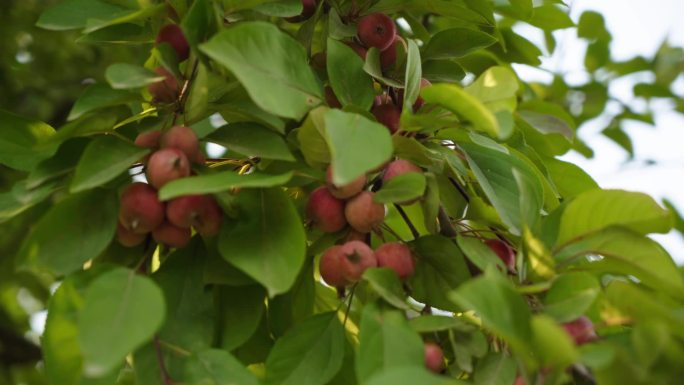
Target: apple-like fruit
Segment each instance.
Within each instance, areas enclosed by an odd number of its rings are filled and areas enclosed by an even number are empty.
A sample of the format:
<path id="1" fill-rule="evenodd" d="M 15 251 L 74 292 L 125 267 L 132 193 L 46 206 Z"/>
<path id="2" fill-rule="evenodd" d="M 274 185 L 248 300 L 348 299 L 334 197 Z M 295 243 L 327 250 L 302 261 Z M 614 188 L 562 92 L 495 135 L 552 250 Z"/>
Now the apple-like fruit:
<path id="1" fill-rule="evenodd" d="M 164 219 L 164 204 L 158 200 L 157 190 L 145 183 L 136 182 L 126 187 L 120 198 L 119 222 L 125 229 L 137 234 L 146 234 L 150 232 L 160 225 Z"/>
<path id="2" fill-rule="evenodd" d="M 368 233 L 382 224 L 384 220 L 385 212 L 385 205 L 373 201 L 374 193 L 367 191 L 363 191 L 347 202 L 344 212 L 347 222 L 356 230 L 363 233 Z"/>
<path id="3" fill-rule="evenodd" d="M 395 105 L 391 103 L 388 103 L 377 106 L 374 106 L 371 110 L 371 112 L 375 117 L 378 122 L 386 126 L 389 130 L 391 134 L 396 133 L 400 127 L 401 109 Z"/>
<path id="4" fill-rule="evenodd" d="M 148 181 L 151 185 L 158 189 L 162 187 L 167 183 L 173 180 L 189 176 L 191 171 L 189 162 L 185 154 L 180 150 L 173 148 L 164 148 L 153 153 L 148 162 L 146 173 Z"/>
<path id="5" fill-rule="evenodd" d="M 396 27 L 392 18 L 382 13 L 375 13 L 362 17 L 357 26 L 357 34 L 361 42 L 368 47 L 375 47 L 382 51 L 388 48 L 392 43 L 396 35 Z"/>
<path id="6" fill-rule="evenodd" d="M 409 247 L 403 243 L 395 242 L 390 242 L 382 245 L 376 249 L 375 253 L 379 267 L 385 267 L 393 270 L 401 280 L 406 280 L 412 275 L 415 269 L 415 260 Z"/>
<path id="7" fill-rule="evenodd" d="M 181 28 L 176 24 L 170 24 L 161 28 L 156 39 L 156 44 L 167 43 L 173 47 L 177 54 L 179 62 L 185 61 L 189 57 L 190 49 L 189 45 Z"/>
<path id="8" fill-rule="evenodd" d="M 319 269 L 322 279 L 329 285 L 338 288 L 345 287 L 349 282 L 343 277 L 342 262 L 343 255 L 342 250 L 342 246 L 336 245 L 327 249 L 321 257 L 319 265 Z"/>
<path id="9" fill-rule="evenodd" d="M 332 233 L 342 230 L 347 224 L 345 217 L 345 203 L 344 201 L 334 197 L 326 187 L 322 186 L 314 190 L 310 195 L 306 208 L 307 216 L 312 222 L 314 226 L 325 232 Z"/>
<path id="10" fill-rule="evenodd" d="M 162 134 L 160 130 L 151 130 L 149 131 L 143 132 L 137 135 L 134 142 L 138 147 L 152 149 L 159 147 Z"/>
<path id="11" fill-rule="evenodd" d="M 188 159 L 196 163 L 203 163 L 203 157 L 201 154 L 198 137 L 192 129 L 188 127 L 179 125 L 171 128 L 161 136 L 161 148 L 174 148 L 182 151 Z"/>
<path id="12" fill-rule="evenodd" d="M 416 100 L 413 105 L 413 110 L 414 112 L 419 110 L 424 104 L 424 100 L 420 95 Z M 426 79 L 422 78 L 420 83 L 420 87 L 421 91 L 422 89 L 432 85 L 431 82 Z M 404 89 L 400 89 L 398 92 L 398 97 L 400 105 L 403 108 Z"/>
<path id="13" fill-rule="evenodd" d="M 511 270 L 515 268 L 516 258 L 515 253 L 511 247 L 505 242 L 501 240 L 497 239 L 489 239 L 484 242 L 488 247 L 494 251 L 497 255 L 504 263 Z"/>
<path id="14" fill-rule="evenodd" d="M 174 248 L 182 248 L 188 245 L 191 239 L 191 230 L 178 227 L 166 221 L 165 221 L 152 232 L 152 236 L 158 243 Z"/>
<path id="15" fill-rule="evenodd" d="M 286 18 L 287 21 L 294 23 L 305 21 L 312 17 L 316 10 L 317 0 L 301 0 L 303 8 L 301 14 L 296 16 Z"/>
<path id="16" fill-rule="evenodd" d="M 521 375 L 517 376 L 513 385 L 527 385 L 526 381 Z"/>
<path id="17" fill-rule="evenodd" d="M 444 356 L 443 352 L 441 348 L 438 344 L 431 342 L 425 342 L 424 345 L 425 363 L 425 367 L 429 370 L 436 373 L 440 373 L 444 368 Z"/>
<path id="18" fill-rule="evenodd" d="M 595 332 L 594 326 L 592 322 L 587 316 L 582 316 L 572 321 L 565 323 L 562 326 L 566 331 L 572 338 L 577 345 L 581 345 L 595 340 L 598 338 Z"/>
<path id="19" fill-rule="evenodd" d="M 211 236 L 218 234 L 223 218 L 223 212 L 214 198 L 208 195 L 189 195 L 176 198 L 167 203 L 166 215 L 169 222 L 177 227 L 186 228 L 194 227 L 200 235 Z"/>
<path id="20" fill-rule="evenodd" d="M 422 169 L 411 162 L 407 160 L 402 159 L 398 159 L 389 163 L 385 168 L 383 176 L 383 182 L 386 182 L 390 180 L 395 177 L 409 173 L 421 173 L 424 171 Z"/>
<path id="21" fill-rule="evenodd" d="M 396 63 L 397 55 L 397 50 L 398 46 L 402 44 L 405 46 L 406 44 L 404 40 L 397 34 L 394 39 L 388 48 L 380 52 L 380 61 L 382 71 L 389 69 Z"/>
<path id="22" fill-rule="evenodd" d="M 373 251 L 368 245 L 360 241 L 349 241 L 342 245 L 340 251 L 341 255 L 342 255 L 340 264 L 342 269 L 342 276 L 349 282 L 358 282 L 365 271 L 369 268 L 376 267 L 377 265 L 377 260 Z"/>
<path id="23" fill-rule="evenodd" d="M 153 98 L 153 102 L 158 103 L 173 103 L 179 98 L 179 88 L 177 80 L 173 74 L 163 67 L 159 67 L 154 70 L 154 72 L 165 79 L 149 85 L 148 89 Z"/>
<path id="24" fill-rule="evenodd" d="M 366 179 L 365 175 L 357 178 L 351 182 L 345 185 L 341 186 L 335 185 L 332 180 L 332 166 L 329 166 L 326 173 L 326 184 L 331 194 L 337 198 L 342 199 L 347 199 L 352 197 L 356 195 L 362 191 L 366 183 Z"/>
<path id="25" fill-rule="evenodd" d="M 125 247 L 134 247 L 140 244 L 144 241 L 147 236 L 146 234 L 138 234 L 132 231 L 127 229 L 119 222 L 117 224 L 116 236 L 119 243 Z"/>

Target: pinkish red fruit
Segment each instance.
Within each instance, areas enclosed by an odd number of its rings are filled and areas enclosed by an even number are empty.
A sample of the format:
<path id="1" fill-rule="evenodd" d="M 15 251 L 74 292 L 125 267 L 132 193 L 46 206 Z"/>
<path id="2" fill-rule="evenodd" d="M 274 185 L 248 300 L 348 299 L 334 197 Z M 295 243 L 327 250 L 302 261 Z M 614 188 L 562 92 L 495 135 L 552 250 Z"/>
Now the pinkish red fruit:
<path id="1" fill-rule="evenodd" d="M 442 372 L 444 368 L 444 357 L 443 352 L 440 346 L 434 343 L 430 342 L 426 342 L 424 345 L 425 359 L 425 365 L 427 369 L 433 372 L 438 373 Z"/>
<path id="2" fill-rule="evenodd" d="M 379 227 L 383 223 L 385 214 L 385 209 L 384 205 L 373 201 L 374 193 L 367 191 L 363 191 L 347 202 L 344 212 L 347 222 L 356 230 L 363 233 L 367 233 L 374 229 Z"/>
<path id="3" fill-rule="evenodd" d="M 383 176 L 383 181 L 386 182 L 390 180 L 395 177 L 409 173 L 413 172 L 416 173 L 423 173 L 422 169 L 411 162 L 407 160 L 402 159 L 398 159 L 389 163 L 385 169 Z"/>
<path id="4" fill-rule="evenodd" d="M 342 230 L 347 224 L 345 217 L 345 202 L 333 196 L 326 187 L 322 186 L 314 190 L 311 194 L 308 201 L 306 209 L 308 218 L 313 222 L 314 226 L 325 232 L 332 233 Z"/>
<path id="5" fill-rule="evenodd" d="M 218 234 L 223 218 L 223 212 L 213 197 L 206 195 L 191 195 L 189 196 L 183 196 L 172 200 L 167 204 L 166 215 L 169 222 L 177 227 L 186 228 L 194 227 L 199 233 L 205 236 L 212 236 Z"/>
<path id="6" fill-rule="evenodd" d="M 120 198 L 119 221 L 124 228 L 137 234 L 146 234 L 150 232 L 160 225 L 164 219 L 164 204 L 159 201 L 157 191 L 148 184 L 137 182 L 126 187 Z"/>
<path id="7" fill-rule="evenodd" d="M 338 288 L 346 286 L 349 282 L 344 278 L 342 268 L 342 260 L 343 256 L 342 251 L 342 246 L 336 246 L 331 247 L 325 251 L 321 258 L 319 265 L 319 269 L 322 279 L 329 285 Z"/>
<path id="8" fill-rule="evenodd" d="M 173 180 L 189 176 L 191 169 L 187 158 L 183 152 L 174 148 L 164 148 L 153 153 L 148 162 L 146 175 L 149 183 L 156 188 L 159 189 L 167 183 Z"/>
<path id="9" fill-rule="evenodd" d="M 195 133 L 191 128 L 184 126 L 174 126 L 162 135 L 160 144 L 162 148 L 174 148 L 182 151 L 186 155 L 187 159 L 197 163 L 201 163 L 202 158 L 199 144 L 199 140 Z"/>
<path id="10" fill-rule="evenodd" d="M 484 242 L 497 254 L 497 255 L 504 263 L 509 269 L 515 269 L 515 253 L 511 247 L 505 242 L 501 240 L 497 239 L 489 239 Z"/>
<path id="11" fill-rule="evenodd" d="M 326 173 L 326 182 L 328 189 L 333 196 L 340 199 L 347 199 L 352 197 L 356 195 L 362 191 L 365 185 L 366 181 L 365 175 L 359 177 L 353 181 L 347 184 L 342 186 L 338 186 L 333 183 L 332 178 L 332 168 L 333 167 L 329 166 Z"/>
<path id="12" fill-rule="evenodd" d="M 132 231 L 127 229 L 118 221 L 116 236 L 119 243 L 125 247 L 134 247 L 142 243 L 145 239 L 147 235 L 145 234 L 138 234 Z"/>
<path id="13" fill-rule="evenodd" d="M 522 376 L 517 376 L 513 385 L 527 385 L 526 381 L 525 380 Z"/>
<path id="14" fill-rule="evenodd" d="M 159 147 L 160 139 L 162 135 L 161 131 L 157 130 L 148 131 L 138 134 L 134 142 L 138 147 L 147 148 L 151 149 Z"/>
<path id="15" fill-rule="evenodd" d="M 596 340 L 597 338 L 592 321 L 586 316 L 582 316 L 572 321 L 562 325 L 566 331 L 573 339 L 577 345 L 580 345 Z"/>
<path id="16" fill-rule="evenodd" d="M 156 44 L 167 43 L 173 47 L 177 54 L 179 61 L 181 62 L 185 60 L 189 57 L 190 48 L 188 43 L 180 26 L 174 24 L 170 24 L 163 27 L 159 32 L 156 39 Z"/>
<path id="17" fill-rule="evenodd" d="M 303 8 L 301 14 L 293 17 L 286 18 L 287 21 L 294 23 L 301 22 L 309 19 L 315 13 L 317 0 L 302 0 Z"/>
<path id="18" fill-rule="evenodd" d="M 179 93 L 179 89 L 177 80 L 173 74 L 163 67 L 158 67 L 153 71 L 158 75 L 164 77 L 164 80 L 150 84 L 148 89 L 153 98 L 153 101 L 157 103 L 173 103 L 178 99 Z"/>
<path id="19" fill-rule="evenodd" d="M 381 51 L 380 56 L 380 60 L 381 68 L 383 71 L 388 69 L 393 66 L 396 62 L 397 56 L 397 49 L 400 44 L 405 44 L 404 40 L 398 35 L 396 35 L 395 38 L 387 49 Z"/>
<path id="20" fill-rule="evenodd" d="M 402 280 L 406 280 L 412 275 L 415 269 L 415 263 L 414 258 L 410 249 L 407 245 L 397 242 L 389 242 L 391 243 L 386 243 L 377 248 L 375 252 L 379 267 L 384 267 L 392 269 L 398 276 Z"/>
<path id="21" fill-rule="evenodd" d="M 371 112 L 375 117 L 378 122 L 386 126 L 389 130 L 391 134 L 395 133 L 399 130 L 400 126 L 401 111 L 398 107 L 393 104 L 387 103 L 389 104 L 383 104 L 378 106 L 374 106 L 371 110 Z"/>
<path id="22" fill-rule="evenodd" d="M 357 32 L 359 38 L 364 45 L 368 47 L 375 47 L 382 51 L 388 48 L 394 40 L 396 33 L 396 27 L 393 20 L 385 14 L 381 13 L 373 13 L 362 18 L 358 23 Z"/>
<path id="23" fill-rule="evenodd" d="M 340 264 L 342 268 L 342 274 L 345 279 L 350 282 L 356 282 L 360 280 L 364 272 L 369 268 L 376 267 L 377 265 L 377 260 L 373 251 L 368 245 L 360 241 L 349 241 L 342 245 L 340 251 L 341 255 L 342 255 Z"/>
<path id="24" fill-rule="evenodd" d="M 191 229 L 185 229 L 175 226 L 170 223 L 165 221 L 152 232 L 153 237 L 158 243 L 174 248 L 183 248 L 190 242 L 191 236 Z"/>

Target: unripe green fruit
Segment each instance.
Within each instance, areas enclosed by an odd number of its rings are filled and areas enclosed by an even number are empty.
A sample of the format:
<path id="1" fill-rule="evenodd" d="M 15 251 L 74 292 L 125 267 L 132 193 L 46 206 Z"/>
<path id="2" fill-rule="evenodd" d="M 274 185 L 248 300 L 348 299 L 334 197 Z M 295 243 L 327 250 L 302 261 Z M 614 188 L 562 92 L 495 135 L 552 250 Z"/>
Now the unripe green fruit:
<path id="1" fill-rule="evenodd" d="M 167 43 L 173 47 L 177 54 L 180 63 L 189 57 L 190 49 L 189 45 L 181 28 L 175 24 L 170 24 L 163 27 L 159 32 L 156 39 L 156 44 Z"/>
<path id="2" fill-rule="evenodd" d="M 166 215 L 169 222 L 174 225 L 181 228 L 189 228 L 193 227 L 201 234 L 205 236 L 212 236 L 218 234 L 223 217 L 223 212 L 213 197 L 206 195 L 190 195 L 173 199 L 167 204 Z"/>
<path id="3" fill-rule="evenodd" d="M 125 247 L 134 247 L 140 244 L 144 241 L 147 236 L 146 234 L 138 234 L 132 231 L 127 229 L 118 221 L 117 226 L 116 236 L 118 242 Z"/>
<path id="4" fill-rule="evenodd" d="M 424 345 L 425 361 L 425 365 L 427 369 L 433 372 L 438 373 L 442 372 L 444 368 L 444 357 L 443 352 L 440 346 L 434 343 L 430 342 L 426 342 Z"/>
<path id="5" fill-rule="evenodd" d="M 340 251 L 342 255 L 340 264 L 342 269 L 342 275 L 348 282 L 356 282 L 360 280 L 364 272 L 369 268 L 376 267 L 377 265 L 377 260 L 373 251 L 368 245 L 360 241 L 349 241 L 342 245 Z"/>
<path id="6" fill-rule="evenodd" d="M 159 76 L 163 76 L 165 80 L 150 84 L 148 89 L 153 98 L 153 101 L 157 103 L 165 103 L 167 104 L 175 102 L 179 96 L 179 88 L 177 80 L 173 74 L 163 67 L 159 67 L 154 70 Z"/>
<path id="7" fill-rule="evenodd" d="M 414 273 L 415 267 L 415 262 L 410 248 L 405 244 L 397 242 L 389 242 L 391 243 L 386 243 L 377 248 L 375 252 L 379 267 L 385 267 L 393 270 L 401 280 L 406 280 Z"/>
<path id="8" fill-rule="evenodd" d="M 174 148 L 167 148 L 156 151 L 151 157 L 148 162 L 146 175 L 148 180 L 151 185 L 158 189 L 162 187 L 167 183 L 173 180 L 186 177 L 190 175 L 190 166 L 187 158 L 183 152 Z"/>
<path id="9" fill-rule="evenodd" d="M 194 131 L 190 128 L 185 126 L 174 126 L 162 135 L 160 144 L 162 148 L 174 148 L 182 151 L 186 155 L 187 159 L 196 163 L 202 163 L 203 159 L 200 155 L 201 155 L 198 138 Z"/>
<path id="10" fill-rule="evenodd" d="M 191 237 L 191 230 L 178 227 L 170 223 L 165 221 L 152 232 L 152 235 L 156 242 L 174 248 L 183 248 L 189 244 Z"/>
<path id="11" fill-rule="evenodd" d="M 307 205 L 306 210 L 308 218 L 312 221 L 314 226 L 325 232 L 332 233 L 342 230 L 347 224 L 345 217 L 345 202 L 333 196 L 326 187 L 322 186 L 314 190 L 310 195 Z"/>
<path id="12" fill-rule="evenodd" d="M 374 13 L 364 17 L 358 22 L 357 33 L 360 40 L 366 47 L 375 47 L 382 51 L 388 48 L 394 40 L 396 33 L 396 27 L 393 20 L 385 14 L 381 13 Z"/>
<path id="13" fill-rule="evenodd" d="M 138 182 L 130 185 L 124 190 L 120 198 L 119 221 L 124 228 L 136 234 L 146 234 L 150 232 L 160 225 L 164 219 L 164 204 L 159 201 L 156 189 L 147 184 Z"/>
<path id="14" fill-rule="evenodd" d="M 356 195 L 362 191 L 365 185 L 366 181 L 365 175 L 359 177 L 346 185 L 340 186 L 335 185 L 332 180 L 332 168 L 333 167 L 329 166 L 326 173 L 326 182 L 328 189 L 333 196 L 340 199 L 347 199 L 352 197 Z"/>
<path id="15" fill-rule="evenodd" d="M 367 191 L 363 191 L 347 202 L 344 212 L 347 222 L 356 230 L 363 233 L 367 233 L 378 227 L 383 223 L 385 214 L 385 209 L 384 205 L 373 201 L 374 193 Z"/>
<path id="16" fill-rule="evenodd" d="M 346 286 L 349 282 L 344 277 L 342 271 L 342 258 L 344 257 L 342 251 L 342 246 L 336 246 L 338 245 L 328 248 L 321 257 L 319 265 L 319 269 L 322 279 L 329 285 L 338 288 Z"/>

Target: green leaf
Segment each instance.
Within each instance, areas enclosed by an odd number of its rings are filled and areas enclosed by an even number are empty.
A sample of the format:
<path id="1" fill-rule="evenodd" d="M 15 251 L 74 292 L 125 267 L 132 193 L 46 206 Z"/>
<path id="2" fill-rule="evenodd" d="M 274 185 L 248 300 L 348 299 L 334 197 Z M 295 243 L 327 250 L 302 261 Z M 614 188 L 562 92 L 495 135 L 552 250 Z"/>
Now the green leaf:
<path id="1" fill-rule="evenodd" d="M 416 267 L 413 275 L 409 280 L 409 285 L 412 289 L 412 297 L 418 301 L 444 310 L 458 311 L 462 310 L 452 303 L 446 294 L 468 280 L 470 276 L 464 257 L 459 248 L 449 239 L 441 236 L 432 235 L 420 238 L 411 244 L 417 260 Z"/>
<path id="2" fill-rule="evenodd" d="M 406 62 L 405 81 L 404 79 L 405 87 L 403 105 L 408 106 L 412 106 L 419 96 L 421 88 L 422 70 L 421 57 L 419 48 L 415 41 L 409 38 L 408 42 L 407 63 Z"/>
<path id="3" fill-rule="evenodd" d="M 486 108 L 484 104 L 456 85 L 444 84 L 437 84 L 423 89 L 421 94 L 426 103 L 433 103 L 438 104 L 472 123 L 474 129 L 486 133 L 494 138 L 498 138 L 502 136 L 502 131 L 496 118 L 492 112 Z"/>
<path id="4" fill-rule="evenodd" d="M 264 313 L 264 302 L 266 294 L 265 290 L 259 285 L 254 285 L 234 287 L 222 285 L 218 287 L 219 309 L 221 315 L 221 348 L 231 351 L 244 344 L 255 333 Z"/>
<path id="5" fill-rule="evenodd" d="M 294 176 L 291 172 L 275 175 L 254 173 L 242 175 L 232 171 L 226 171 L 212 174 L 188 177 L 172 181 L 163 186 L 159 193 L 159 198 L 165 201 L 176 197 L 185 195 L 217 193 L 236 188 L 256 188 L 280 186 L 288 182 Z"/>
<path id="6" fill-rule="evenodd" d="M 336 96 L 343 106 L 351 105 L 356 106 L 365 110 L 369 109 L 373 102 L 374 96 L 373 82 L 371 77 L 363 71 L 364 62 L 348 45 L 334 39 L 328 38 L 327 43 L 327 68 L 330 84 Z"/>
<path id="7" fill-rule="evenodd" d="M 532 342 L 536 356 L 545 367 L 549 366 L 559 368 L 565 368 L 578 360 L 579 354 L 574 342 L 569 334 L 552 318 L 545 315 L 534 315 L 531 321 L 531 325 L 533 333 L 533 338 Z"/>
<path id="8" fill-rule="evenodd" d="M 325 131 L 331 157 L 331 162 L 333 169 L 333 183 L 340 185 L 344 185 L 385 163 L 391 157 L 393 150 L 391 137 L 387 128 L 358 114 L 345 112 L 337 109 L 330 109 L 325 114 Z"/>
<path id="9" fill-rule="evenodd" d="M 111 26 L 130 23 L 138 23 L 147 19 L 155 16 L 166 11 L 168 7 L 164 4 L 158 4 L 156 5 L 148 5 L 138 9 L 130 9 L 120 13 L 112 14 L 100 19 L 89 18 L 86 23 L 86 26 L 83 32 L 86 33 L 90 33 Z"/>
<path id="10" fill-rule="evenodd" d="M 490 35 L 474 29 L 466 28 L 452 28 L 437 32 L 427 43 L 423 51 L 423 58 L 427 60 L 459 58 L 465 56 L 474 51 L 488 47 L 495 43 L 497 39 Z"/>
<path id="11" fill-rule="evenodd" d="M 207 138 L 208 141 L 219 144 L 228 148 L 228 149 L 247 156 L 257 156 L 266 159 L 270 159 L 290 161 L 295 161 L 294 157 L 290 151 L 284 139 L 275 132 L 265 127 L 253 122 L 243 122 L 241 123 L 233 123 L 222 127 L 217 130 Z"/>
<path id="12" fill-rule="evenodd" d="M 401 282 L 395 272 L 388 268 L 372 268 L 365 271 L 362 278 L 369 284 L 378 295 L 390 304 L 398 308 L 408 310 L 409 308 L 406 303 L 404 290 Z"/>
<path id="13" fill-rule="evenodd" d="M 279 116 L 300 120 L 311 109 L 321 103 L 322 97 L 321 87 L 307 62 L 307 56 L 304 48 L 294 39 L 272 24 L 263 22 L 242 22 L 217 34 L 208 42 L 201 45 L 200 49 L 210 57 L 230 70 L 240 81 L 256 104 L 266 111 Z"/>
<path id="14" fill-rule="evenodd" d="M 502 353 L 494 353 L 492 352 L 479 361 L 477 366 L 474 371 L 473 382 L 474 385 L 481 385 L 510 384 L 515 380 L 517 368 L 515 361 L 513 358 Z"/>
<path id="15" fill-rule="evenodd" d="M 565 198 L 572 198 L 586 191 L 598 189 L 599 187 L 595 180 L 581 168 L 573 163 L 562 161 L 555 158 L 545 157 L 543 159 L 544 165 L 559 193 Z"/>
<path id="16" fill-rule="evenodd" d="M 104 74 L 107 81 L 113 89 L 130 89 L 141 88 L 154 83 L 164 80 L 164 77 L 159 75 L 152 71 L 142 67 L 124 63 L 117 63 L 109 66 Z"/>
<path id="17" fill-rule="evenodd" d="M 641 234 L 658 233 L 667 233 L 673 226 L 671 213 L 657 204 L 651 197 L 645 194 L 620 190 L 592 190 L 583 193 L 575 198 L 564 211 L 561 220 L 559 234 L 556 245 L 562 245 L 579 237 L 615 225 L 623 226 Z"/>
<path id="18" fill-rule="evenodd" d="M 482 271 L 486 270 L 488 266 L 496 266 L 499 270 L 503 272 L 507 271 L 507 268 L 502 261 L 491 248 L 487 246 L 484 242 L 477 238 L 459 235 L 457 238 L 458 245 L 469 260 Z"/>
<path id="19" fill-rule="evenodd" d="M 601 255 L 602 259 L 597 261 L 585 262 L 586 268 L 600 272 L 629 275 L 636 277 L 644 284 L 655 289 L 660 289 L 679 299 L 684 299 L 684 280 L 678 271 L 674 262 L 664 249 L 656 242 L 633 231 L 617 227 L 613 227 L 583 237 L 567 245 L 558 252 L 555 257 L 558 261 L 571 262 L 580 256 Z"/>
<path id="20" fill-rule="evenodd" d="M 259 385 L 257 378 L 241 363 L 229 353 L 225 351 L 216 349 L 208 349 L 195 354 L 186 362 L 185 369 L 186 382 L 190 385 L 231 385 L 235 384 L 246 385 Z"/>
<path id="21" fill-rule="evenodd" d="M 114 15 L 125 13 L 127 9 L 104 1 L 96 0 L 69 0 L 60 3 L 48 9 L 42 13 L 36 25 L 41 28 L 57 31 L 84 28 L 89 19 L 105 19 L 110 18 Z"/>
<path id="22" fill-rule="evenodd" d="M 104 84 L 93 84 L 87 88 L 74 104 L 69 114 L 68 120 L 74 120 L 89 112 L 102 108 L 114 106 L 140 100 L 140 96 L 125 90 L 115 90 Z"/>
<path id="23" fill-rule="evenodd" d="M 127 355 L 151 339 L 154 333 L 161 327 L 164 320 L 165 308 L 164 298 L 160 289 L 148 278 L 138 275 L 133 271 L 122 268 L 118 268 L 101 275 L 91 283 L 85 294 L 83 305 L 78 321 L 79 338 L 84 355 L 84 372 L 90 376 L 100 376 L 112 370 L 122 363 Z"/>
<path id="24" fill-rule="evenodd" d="M 416 331 L 420 333 L 427 333 L 443 331 L 454 329 L 461 331 L 468 332 L 476 330 L 475 327 L 457 318 L 449 316 L 433 315 L 423 315 L 410 319 L 409 322 L 410 326 Z"/>
<path id="25" fill-rule="evenodd" d="M 398 367 L 385 370 L 372 377 L 366 384 L 369 385 L 414 385 L 418 384 L 423 385 L 464 385 L 467 383 L 447 377 L 435 375 L 424 368 L 414 367 Z"/>
<path id="26" fill-rule="evenodd" d="M 420 173 L 407 173 L 393 178 L 386 182 L 379 191 L 374 194 L 374 201 L 381 203 L 397 203 L 410 202 L 424 195 L 426 188 L 426 178 L 424 174 Z"/>
<path id="27" fill-rule="evenodd" d="M 134 163 L 140 159 L 150 151 L 147 149 L 141 148 L 130 142 L 126 141 L 114 136 L 103 136 L 94 140 L 86 147 L 80 160 L 76 168 L 70 187 L 70 192 L 74 193 L 100 186 L 114 179 L 127 170 Z"/>
<path id="28" fill-rule="evenodd" d="M 356 369 L 357 377 L 361 383 L 366 383 L 374 376 L 392 369 L 399 368 L 413 367 L 422 369 L 424 364 L 424 352 L 423 343 L 419 335 L 409 327 L 404 315 L 402 312 L 390 310 L 381 310 L 377 304 L 370 304 L 365 306 L 360 323 L 359 348 L 356 358 Z"/>
<path id="29" fill-rule="evenodd" d="M 463 5 L 446 0 L 432 0 L 428 1 L 422 0 L 382 0 L 377 2 L 373 6 L 367 13 L 380 12 L 392 13 L 402 11 L 408 11 L 412 13 L 424 13 L 437 14 L 458 20 L 470 23 L 488 25 L 489 21 L 478 13 Z"/>
<path id="30" fill-rule="evenodd" d="M 301 384 L 322 385 L 327 384 L 341 368 L 344 358 L 345 342 L 344 329 L 335 311 L 313 316 L 296 326 L 276 342 L 266 361 L 266 377 L 264 383 L 268 385 L 284 384 L 297 385 Z"/>
<path id="31" fill-rule="evenodd" d="M 515 290 L 507 279 L 490 269 L 483 276 L 470 280 L 462 285 L 455 291 L 450 293 L 450 298 L 460 305 L 463 310 L 473 310 L 482 321 L 483 327 L 504 339 L 515 349 L 523 352 L 528 350 L 532 335 L 530 324 L 531 313 L 526 302 Z"/>
<path id="32" fill-rule="evenodd" d="M 543 203 L 543 188 L 533 169 L 521 159 L 509 153 L 502 147 L 480 145 L 472 143 L 460 143 L 461 148 L 465 151 L 470 166 L 487 197 L 496 209 L 501 218 L 513 234 L 521 234 L 521 230 L 526 225 L 532 228 L 538 219 Z"/>
<path id="33" fill-rule="evenodd" d="M 565 12 L 553 4 L 547 4 L 534 8 L 532 17 L 528 22 L 532 25 L 548 31 L 552 31 L 560 29 L 569 28 L 574 26 L 574 24 L 567 12 Z"/>
<path id="34" fill-rule="evenodd" d="M 37 164 L 44 159 L 48 158 L 57 150 L 56 146 L 47 143 L 56 132 L 51 126 L 39 121 L 24 118 L 5 111 L 0 109 L 0 130 L 3 134 L 0 137 L 0 164 L 19 170 L 25 171 L 29 171 Z"/>
<path id="35" fill-rule="evenodd" d="M 206 290 L 203 278 L 207 252 L 201 238 L 196 235 L 186 247 L 178 249 L 166 258 L 160 268 L 152 276 L 157 285 L 162 289 L 166 305 L 166 321 L 158 334 L 159 339 L 190 352 L 196 352 L 211 347 L 214 336 L 214 297 L 211 291 Z"/>
<path id="36" fill-rule="evenodd" d="M 466 92 L 483 103 L 493 112 L 504 111 L 513 112 L 517 104 L 518 80 L 515 74 L 511 69 L 500 66 L 495 66 L 489 68 L 476 79 L 472 84 L 465 88 Z"/>
<path id="37" fill-rule="evenodd" d="M 455 61 L 449 60 L 427 60 L 422 65 L 423 77 L 434 83 L 439 82 L 455 83 L 461 81 L 465 76 L 465 70 L 460 64 Z"/>
<path id="38" fill-rule="evenodd" d="M 301 151 L 307 163 L 312 166 L 321 168 L 330 163 L 330 152 L 325 137 L 325 114 L 329 109 L 326 107 L 318 107 L 310 112 L 301 127 L 297 129 L 297 138 L 299 142 Z"/>
<path id="39" fill-rule="evenodd" d="M 600 293 L 601 288 L 598 280 L 592 275 L 585 272 L 571 272 L 558 276 L 554 281 L 550 289 L 544 298 L 544 312 L 552 316 L 559 322 L 568 322 L 578 318 L 585 313 L 594 302 Z"/>
<path id="40" fill-rule="evenodd" d="M 286 292 L 291 288 L 305 260 L 306 240 L 302 222 L 293 204 L 284 191 L 275 189 L 244 190 L 239 193 L 236 203 L 240 210 L 240 216 L 224 225 L 220 234 L 218 247 L 223 258 L 246 273 L 267 288 L 270 296 Z"/>
<path id="41" fill-rule="evenodd" d="M 113 192 L 98 190 L 94 190 L 69 196 L 51 208 L 37 223 L 35 228 L 23 244 L 20 254 L 29 265 L 37 265 L 48 269 L 58 275 L 67 274 L 82 268 L 83 264 L 89 260 L 98 256 L 107 246 L 115 235 L 118 213 L 118 198 Z"/>

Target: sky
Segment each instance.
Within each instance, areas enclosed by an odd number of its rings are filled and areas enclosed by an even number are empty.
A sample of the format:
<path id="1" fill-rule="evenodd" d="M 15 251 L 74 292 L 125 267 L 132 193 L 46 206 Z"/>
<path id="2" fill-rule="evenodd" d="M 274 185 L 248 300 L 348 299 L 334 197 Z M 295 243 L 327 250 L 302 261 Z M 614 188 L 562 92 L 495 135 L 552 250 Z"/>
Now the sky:
<path id="1" fill-rule="evenodd" d="M 605 120 L 598 119 L 583 126 L 578 135 L 595 150 L 595 157 L 589 160 L 574 152 L 562 157 L 584 168 L 603 188 L 614 188 L 648 193 L 658 200 L 665 198 L 673 202 L 680 212 L 684 211 L 684 123 L 684 115 L 674 112 L 668 104 L 657 102 L 650 105 L 655 114 L 656 127 L 630 121 L 624 127 L 634 144 L 635 160 L 627 163 L 628 157 L 627 153 L 599 132 L 605 127 Z M 653 56 L 663 41 L 667 39 L 672 45 L 684 47 L 684 0 L 567 0 L 566 4 L 570 6 L 572 19 L 576 22 L 584 11 L 593 10 L 602 14 L 613 37 L 611 49 L 613 60 L 624 60 L 640 55 L 649 58 Z M 575 28 L 555 32 L 559 44 L 555 55 L 543 59 L 542 68 L 565 74 L 566 80 L 570 82 L 584 82 L 587 75 L 582 69 L 586 44 L 577 38 Z M 680 265 L 684 263 L 684 238 L 677 231 L 666 235 L 654 235 Z M 638 104 L 643 102 L 634 99 L 631 90 L 637 80 L 650 80 L 637 76 L 618 81 L 610 89 L 611 94 L 624 101 Z M 549 73 L 518 65 L 516 69 L 524 80 L 549 81 Z M 536 42 L 542 42 L 540 32 L 532 27 L 522 26 L 516 30 Z M 681 76 L 673 88 L 677 94 L 684 95 L 684 80 Z M 655 165 L 647 166 L 644 161 L 656 161 Z"/>

